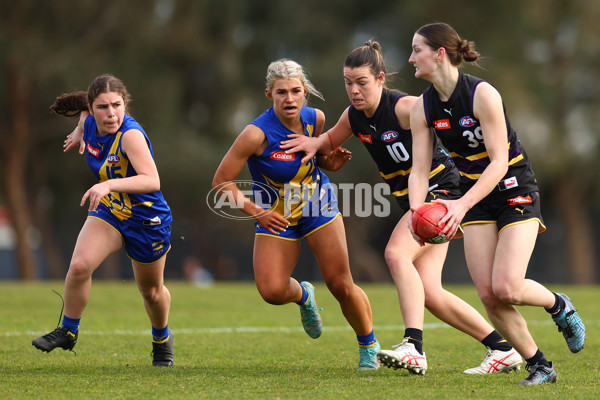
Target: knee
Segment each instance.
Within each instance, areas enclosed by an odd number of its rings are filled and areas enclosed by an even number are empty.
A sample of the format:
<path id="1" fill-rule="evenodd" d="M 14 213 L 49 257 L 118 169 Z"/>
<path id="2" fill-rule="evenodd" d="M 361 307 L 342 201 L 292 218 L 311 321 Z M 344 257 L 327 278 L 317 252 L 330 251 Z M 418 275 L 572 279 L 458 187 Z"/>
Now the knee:
<path id="1" fill-rule="evenodd" d="M 327 280 L 326 284 L 329 290 L 338 302 L 343 302 L 350 297 L 353 284 L 342 277 L 336 277 Z"/>
<path id="2" fill-rule="evenodd" d="M 257 285 L 257 287 L 260 294 L 264 301 L 269 304 L 276 305 L 280 305 L 285 303 L 285 289 L 278 286 Z"/>
<path id="3" fill-rule="evenodd" d="M 494 294 L 498 299 L 504 303 L 512 305 L 519 305 L 521 301 L 520 297 L 517 293 L 513 286 L 506 282 L 502 283 L 494 284 L 493 290 Z"/>
<path id="4" fill-rule="evenodd" d="M 495 294 L 491 288 L 487 288 L 483 289 L 478 289 L 478 295 L 482 303 L 486 308 L 487 309 L 494 308 L 496 303 L 500 300 L 499 299 Z"/>
<path id="5" fill-rule="evenodd" d="M 427 309 L 435 315 L 437 311 L 438 310 L 443 306 L 441 297 L 439 296 L 437 292 L 425 288 L 425 308 Z"/>
<path id="6" fill-rule="evenodd" d="M 412 261 L 403 256 L 403 252 L 397 247 L 392 247 L 388 246 L 385 250 L 384 255 L 385 260 L 391 272 L 398 271 L 407 266 L 414 268 Z"/>
<path id="7" fill-rule="evenodd" d="M 68 274 L 72 277 L 78 279 L 86 278 L 90 277 L 93 271 L 93 268 L 89 261 L 84 257 L 80 256 L 73 256 L 69 268 Z"/>
<path id="8" fill-rule="evenodd" d="M 399 259 L 400 259 L 399 255 L 400 253 L 398 249 L 392 246 L 388 245 L 385 249 L 384 256 L 386 262 L 390 269 L 394 267 L 399 264 Z"/>
<path id="9" fill-rule="evenodd" d="M 163 287 L 162 285 L 158 286 L 139 286 L 139 290 L 142 296 L 146 303 L 153 304 L 158 303 L 160 300 Z"/>

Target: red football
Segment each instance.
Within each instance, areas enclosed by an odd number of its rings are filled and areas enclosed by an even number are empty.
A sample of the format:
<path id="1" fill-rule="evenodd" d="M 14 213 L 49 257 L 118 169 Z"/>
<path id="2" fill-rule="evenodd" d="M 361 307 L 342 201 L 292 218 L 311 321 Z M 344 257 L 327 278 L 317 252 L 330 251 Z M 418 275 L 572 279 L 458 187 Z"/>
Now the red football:
<path id="1" fill-rule="evenodd" d="M 438 222 L 444 217 L 447 212 L 446 207 L 440 203 L 426 203 L 414 211 L 413 220 L 412 218 L 414 232 L 420 237 L 423 242 L 438 244 L 447 242 L 450 238 L 440 236 L 440 232 L 444 229 L 445 224 L 438 226 Z"/>

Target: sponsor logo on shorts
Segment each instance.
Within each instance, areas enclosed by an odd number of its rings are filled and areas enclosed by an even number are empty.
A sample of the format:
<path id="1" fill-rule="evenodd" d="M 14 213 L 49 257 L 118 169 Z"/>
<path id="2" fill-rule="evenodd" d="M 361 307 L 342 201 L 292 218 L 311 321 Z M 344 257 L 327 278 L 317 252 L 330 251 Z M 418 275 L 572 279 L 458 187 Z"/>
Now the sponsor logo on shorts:
<path id="1" fill-rule="evenodd" d="M 432 195 L 433 199 L 436 199 L 439 195 L 440 194 L 448 195 L 451 192 L 448 190 L 433 190 L 429 192 Z"/>
<path id="2" fill-rule="evenodd" d="M 295 160 L 295 153 L 289 154 L 288 154 L 283 151 L 278 151 L 280 152 L 275 152 L 271 153 L 270 158 L 270 159 L 282 161 L 291 161 Z"/>
<path id="3" fill-rule="evenodd" d="M 450 129 L 451 127 L 450 120 L 448 119 L 441 119 L 443 120 L 438 120 L 434 121 L 434 125 L 435 129 L 440 130 L 446 129 Z"/>
<path id="4" fill-rule="evenodd" d="M 161 224 L 161 220 L 158 216 L 154 216 L 156 217 L 145 219 L 143 221 L 143 225 L 148 226 L 156 226 Z"/>
<path id="5" fill-rule="evenodd" d="M 508 190 L 509 189 L 519 186 L 518 183 L 517 178 L 513 176 L 513 177 L 505 179 L 505 180 L 499 182 L 498 187 L 500 191 Z"/>
<path id="6" fill-rule="evenodd" d="M 359 132 L 358 137 L 359 137 L 361 141 L 372 144 L 372 139 L 371 135 L 368 135 L 360 133 Z"/>
<path id="7" fill-rule="evenodd" d="M 459 124 L 463 127 L 467 128 L 472 127 L 475 125 L 475 121 L 472 117 L 468 116 L 464 116 L 459 120 Z"/>
<path id="8" fill-rule="evenodd" d="M 530 196 L 529 195 L 525 197 L 521 196 L 520 196 L 513 198 L 507 200 L 512 207 L 512 205 L 525 204 L 532 204 L 532 200 Z"/>
<path id="9" fill-rule="evenodd" d="M 381 135 L 381 140 L 384 142 L 391 142 L 398 138 L 398 133 L 394 131 L 387 131 Z"/>

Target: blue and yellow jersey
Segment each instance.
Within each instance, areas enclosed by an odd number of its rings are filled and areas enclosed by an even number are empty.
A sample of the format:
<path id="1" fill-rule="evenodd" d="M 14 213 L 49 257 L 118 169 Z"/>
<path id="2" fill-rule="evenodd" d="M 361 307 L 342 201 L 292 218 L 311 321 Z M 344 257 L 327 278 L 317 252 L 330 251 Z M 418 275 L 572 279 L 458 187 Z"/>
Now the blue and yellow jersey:
<path id="1" fill-rule="evenodd" d="M 122 138 L 124 133 L 132 129 L 136 129 L 143 132 L 153 158 L 154 156 L 151 144 L 144 130 L 139 123 L 126 114 L 122 124 L 117 133 L 101 136 L 97 134 L 97 125 L 93 116 L 89 115 L 85 121 L 84 130 L 84 138 L 88 163 L 98 182 L 103 182 L 109 179 L 116 179 L 138 175 L 129 160 L 122 150 Z M 110 209 L 111 213 L 121 221 L 133 226 L 158 227 L 168 226 L 172 221 L 171 211 L 161 192 L 157 191 L 152 193 L 130 193 L 112 192 L 100 202 Z"/>
<path id="2" fill-rule="evenodd" d="M 321 186 L 329 183 L 329 179 L 317 166 L 316 156 L 304 164 L 300 162 L 306 153 L 300 152 L 286 155 L 285 150 L 280 148 L 280 141 L 288 139 L 287 135 L 295 133 L 281 123 L 272 107 L 251 123 L 261 129 L 264 133 L 268 142 L 267 147 L 260 156 L 253 155 L 248 159 L 247 163 L 254 182 L 253 189 L 254 202 L 265 209 L 273 209 L 288 219 L 291 225 L 295 225 L 302 216 L 302 210 L 306 205 L 319 200 Z M 306 136 L 313 137 L 316 125 L 316 110 L 309 107 L 302 107 L 300 114 Z"/>

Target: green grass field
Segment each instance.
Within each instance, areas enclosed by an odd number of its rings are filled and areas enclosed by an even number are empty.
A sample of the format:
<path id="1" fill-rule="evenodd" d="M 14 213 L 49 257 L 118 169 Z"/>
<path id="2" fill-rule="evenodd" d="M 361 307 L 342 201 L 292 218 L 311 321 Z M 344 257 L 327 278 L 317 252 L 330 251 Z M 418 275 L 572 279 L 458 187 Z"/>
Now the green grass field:
<path id="1" fill-rule="evenodd" d="M 172 294 L 170 324 L 175 336 L 175 365 L 172 369 L 151 367 L 149 322 L 134 282 L 97 282 L 93 284 L 92 296 L 82 320 L 76 354 L 59 349 L 44 354 L 30 345 L 32 338 L 56 328 L 62 302 L 52 289 L 62 293 L 63 282 L 26 283 L 0 282 L 0 307 L 3 325 L 0 329 L 0 391 L 3 399 L 189 399 L 459 399 L 585 399 L 598 398 L 600 387 L 598 375 L 599 359 L 600 287 L 550 287 L 569 294 L 588 328 L 585 349 L 576 355 L 571 353 L 548 315 L 539 308 L 520 308 L 536 341 L 549 360 L 554 361 L 559 375 L 555 384 L 532 387 L 516 385 L 527 374 L 523 371 L 487 376 L 466 376 L 461 371 L 481 363 L 486 349 L 473 339 L 441 323 L 426 312 L 425 346 L 429 367 L 425 376 L 410 375 L 406 370 L 357 371 L 358 355 L 355 336 L 343 317 L 337 303 L 321 282 L 316 282 L 318 304 L 323 308 L 324 333 L 318 340 L 310 339 L 302 330 L 297 305 L 274 306 L 263 303 L 253 283 L 226 283 L 204 289 L 182 282 L 166 282 Z M 395 288 L 390 284 L 361 284 L 371 300 L 376 334 L 383 347 L 388 348 L 402 340 L 403 328 Z M 473 286 L 448 287 L 455 293 L 482 311 Z"/>

